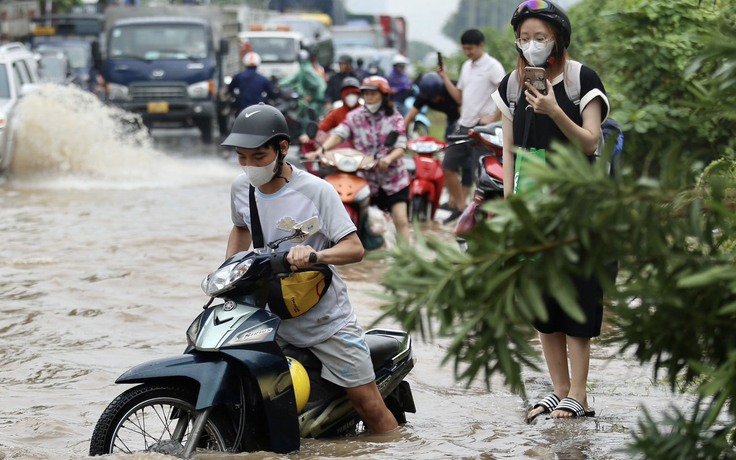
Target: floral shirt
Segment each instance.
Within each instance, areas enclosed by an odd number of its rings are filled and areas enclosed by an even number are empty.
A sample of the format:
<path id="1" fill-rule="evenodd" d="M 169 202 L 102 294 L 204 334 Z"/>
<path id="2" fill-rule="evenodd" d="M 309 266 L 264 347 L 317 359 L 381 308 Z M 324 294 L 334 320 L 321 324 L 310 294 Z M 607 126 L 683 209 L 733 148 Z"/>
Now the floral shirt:
<path id="1" fill-rule="evenodd" d="M 406 136 L 403 117 L 396 111 L 389 117 L 382 109 L 373 114 L 364 107 L 360 107 L 348 113 L 344 121 L 330 132 L 346 139 L 352 139 L 355 148 L 364 154 L 377 160 L 387 156 L 394 148 L 406 148 Z M 408 186 L 410 182 L 410 176 L 402 158 L 392 162 L 387 171 L 382 171 L 377 168 L 370 171 L 362 171 L 361 175 L 368 180 L 373 196 L 377 195 L 379 188 L 384 190 L 387 195 L 392 195 Z M 386 139 L 391 131 L 396 131 L 400 134 L 397 141 L 391 148 L 384 145 Z"/>

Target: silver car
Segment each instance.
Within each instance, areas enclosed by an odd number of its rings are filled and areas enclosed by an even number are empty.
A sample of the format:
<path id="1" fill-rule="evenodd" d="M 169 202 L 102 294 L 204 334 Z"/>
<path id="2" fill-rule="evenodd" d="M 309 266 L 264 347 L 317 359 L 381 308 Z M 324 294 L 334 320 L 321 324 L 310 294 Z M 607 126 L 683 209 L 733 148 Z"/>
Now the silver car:
<path id="1" fill-rule="evenodd" d="M 0 173 L 5 173 L 11 164 L 13 149 L 13 128 L 12 121 L 20 98 L 34 89 L 39 81 L 36 58 L 22 43 L 11 43 L 0 46 Z"/>

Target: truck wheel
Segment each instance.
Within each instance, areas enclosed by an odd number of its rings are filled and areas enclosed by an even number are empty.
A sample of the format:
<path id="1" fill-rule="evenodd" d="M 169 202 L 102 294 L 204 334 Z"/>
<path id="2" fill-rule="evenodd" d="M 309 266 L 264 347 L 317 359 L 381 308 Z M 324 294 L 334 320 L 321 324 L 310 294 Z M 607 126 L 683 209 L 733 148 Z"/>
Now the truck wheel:
<path id="1" fill-rule="evenodd" d="M 212 119 L 208 118 L 206 119 L 201 119 L 196 122 L 198 130 L 200 130 L 202 143 L 207 144 L 211 144 L 213 141 L 213 132 Z"/>

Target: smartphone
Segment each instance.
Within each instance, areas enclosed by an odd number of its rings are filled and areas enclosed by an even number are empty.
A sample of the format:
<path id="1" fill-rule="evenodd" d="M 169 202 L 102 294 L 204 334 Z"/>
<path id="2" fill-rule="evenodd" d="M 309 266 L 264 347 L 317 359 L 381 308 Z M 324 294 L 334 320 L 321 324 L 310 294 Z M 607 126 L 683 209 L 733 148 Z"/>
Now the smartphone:
<path id="1" fill-rule="evenodd" d="M 438 67 L 442 68 L 443 66 L 443 61 L 441 52 L 437 52 L 437 63 Z"/>
<path id="2" fill-rule="evenodd" d="M 538 90 L 541 94 L 547 94 L 546 69 L 539 67 L 533 67 L 527 66 L 525 69 L 525 74 L 524 81 L 529 83 Z"/>

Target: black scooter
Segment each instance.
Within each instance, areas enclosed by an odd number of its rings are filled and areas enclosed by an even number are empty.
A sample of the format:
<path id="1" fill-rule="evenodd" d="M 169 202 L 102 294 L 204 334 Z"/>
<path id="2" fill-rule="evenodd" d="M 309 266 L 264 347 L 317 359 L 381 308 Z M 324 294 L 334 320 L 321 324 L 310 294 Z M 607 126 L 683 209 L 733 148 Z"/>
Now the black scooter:
<path id="1" fill-rule="evenodd" d="M 291 347 L 282 350 L 275 340 L 281 319 L 263 308 L 264 289 L 268 289 L 267 281 L 291 272 L 284 251 L 277 252 L 278 244 L 293 239 L 306 239 L 319 230 L 319 219 L 315 217 L 295 226 L 291 235 L 268 244 L 265 250 L 244 251 L 232 256 L 202 282 L 202 289 L 212 298 L 187 330 L 187 346 L 183 355 L 148 362 L 130 369 L 117 379 L 116 383 L 140 383 L 115 398 L 99 417 L 90 442 L 90 456 L 116 453 L 155 452 L 187 458 L 200 451 L 243 452 L 262 450 L 284 453 L 298 451 L 301 437 L 331 437 L 357 433 L 360 420 L 343 389 L 320 377 L 321 362 L 308 350 Z M 400 423 L 406 423 L 405 412 L 416 412 L 409 383 L 403 380 L 414 366 L 411 339 L 407 333 L 393 330 L 369 330 L 366 335 L 376 376 L 376 383 L 389 409 Z M 223 303 L 211 305 L 215 298 L 224 299 Z"/>

